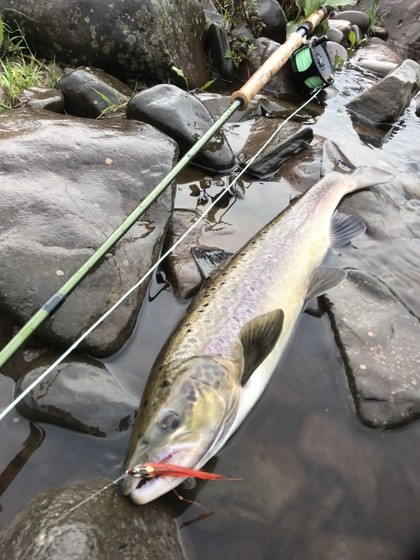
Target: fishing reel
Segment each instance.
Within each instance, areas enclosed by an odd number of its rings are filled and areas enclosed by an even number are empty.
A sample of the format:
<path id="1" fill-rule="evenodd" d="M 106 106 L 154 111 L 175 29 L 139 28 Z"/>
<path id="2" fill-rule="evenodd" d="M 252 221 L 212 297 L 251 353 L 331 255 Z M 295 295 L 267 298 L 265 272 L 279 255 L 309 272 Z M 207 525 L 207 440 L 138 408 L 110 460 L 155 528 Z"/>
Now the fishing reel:
<path id="1" fill-rule="evenodd" d="M 317 89 L 326 87 L 330 85 L 334 82 L 334 69 L 327 51 L 325 47 L 326 36 L 321 37 L 312 37 L 308 43 L 294 52 L 291 58 L 291 64 L 294 77 L 299 88 L 306 93 L 311 93 Z"/>

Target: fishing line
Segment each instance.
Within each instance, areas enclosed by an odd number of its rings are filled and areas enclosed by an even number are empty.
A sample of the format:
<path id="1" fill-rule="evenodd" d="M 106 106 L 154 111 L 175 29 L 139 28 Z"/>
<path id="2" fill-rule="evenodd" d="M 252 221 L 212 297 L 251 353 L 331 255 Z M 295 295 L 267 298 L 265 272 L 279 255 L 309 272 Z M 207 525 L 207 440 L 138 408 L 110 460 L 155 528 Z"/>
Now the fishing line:
<path id="1" fill-rule="evenodd" d="M 93 324 L 51 365 L 35 380 L 14 399 L 0 414 L 0 421 L 21 401 L 56 367 L 95 329 L 126 299 L 139 287 L 182 242 L 207 215 L 209 212 L 219 201 L 235 184 L 255 160 L 271 143 L 287 122 L 291 119 L 317 96 L 323 88 L 320 88 L 299 107 L 281 123 L 259 150 L 254 154 L 245 166 L 237 175 L 234 180 L 227 185 L 222 190 L 202 213 L 198 218 L 178 239 L 132 287 L 116 302 Z"/>

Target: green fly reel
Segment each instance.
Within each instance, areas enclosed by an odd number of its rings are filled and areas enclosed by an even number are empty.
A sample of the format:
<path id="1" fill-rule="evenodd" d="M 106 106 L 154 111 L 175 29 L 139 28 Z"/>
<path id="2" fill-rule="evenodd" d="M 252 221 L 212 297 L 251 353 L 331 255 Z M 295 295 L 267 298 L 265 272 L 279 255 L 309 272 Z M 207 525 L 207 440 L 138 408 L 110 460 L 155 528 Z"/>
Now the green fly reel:
<path id="1" fill-rule="evenodd" d="M 314 37 L 305 45 L 297 50 L 292 54 L 291 63 L 295 80 L 299 88 L 304 92 L 308 93 L 320 88 L 326 87 L 334 82 L 334 70 L 330 59 L 324 45 L 327 37 Z"/>

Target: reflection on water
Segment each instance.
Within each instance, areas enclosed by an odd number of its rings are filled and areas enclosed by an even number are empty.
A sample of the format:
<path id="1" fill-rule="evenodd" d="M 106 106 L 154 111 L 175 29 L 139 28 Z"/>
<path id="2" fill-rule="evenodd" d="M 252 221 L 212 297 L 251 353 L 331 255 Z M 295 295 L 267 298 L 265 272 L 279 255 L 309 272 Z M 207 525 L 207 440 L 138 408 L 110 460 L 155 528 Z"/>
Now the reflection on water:
<path id="1" fill-rule="evenodd" d="M 198 482 L 193 489 L 181 491 L 184 497 L 201 505 L 213 514 L 208 517 L 198 505 L 191 505 L 172 496 L 165 498 L 174 507 L 181 529 L 181 537 L 189 558 L 202 560 L 218 558 L 310 560 L 396 559 L 409 560 L 420 557 L 420 518 L 417 514 L 420 491 L 420 422 L 398 430 L 382 432 L 363 427 L 356 417 L 342 362 L 326 315 L 317 318 L 304 314 L 291 344 L 269 387 L 253 412 L 210 466 L 216 472 L 243 480 L 237 481 Z M 32 497 L 49 488 L 102 476 L 112 479 L 118 477 L 130 434 L 119 433 L 110 438 L 100 439 L 45 425 L 45 435 L 14 412 L 0 428 L 2 450 L 0 458 L 1 526 L 5 526 L 19 509 Z M 335 140 L 356 165 L 373 164 L 395 168 L 405 173 L 419 170 L 420 125 L 411 108 L 381 147 L 363 143 L 353 126 L 343 104 L 358 90 L 357 74 L 338 74 L 335 87 L 326 93 L 327 108 L 314 124 L 314 133 Z M 255 181 L 244 175 L 242 183 L 243 200 L 228 196 L 210 215 L 209 244 L 234 251 L 287 205 L 295 190 L 307 186 L 308 177 L 320 165 L 313 152 L 308 150 L 299 169 L 269 181 Z M 123 350 L 106 362 L 122 384 L 140 397 L 149 370 L 162 345 L 188 306 L 177 302 L 160 277 L 152 283 L 149 299 L 142 308 L 134 334 Z M 419 303 L 415 294 L 420 278 L 420 251 L 417 238 L 406 252 L 398 250 L 398 272 L 390 265 L 389 246 L 382 244 L 380 260 L 384 275 L 413 307 Z M 187 170 L 178 184 L 177 208 L 204 208 L 218 194 L 229 178 L 212 178 L 198 170 Z M 418 192 L 409 197 L 410 182 L 405 182 L 404 192 L 393 194 L 396 200 L 403 193 L 406 202 L 402 210 L 414 234 L 418 234 Z M 228 125 L 229 140 L 237 151 L 243 146 L 251 124 L 247 121 Z M 9 380 L 0 386 L 10 394 Z"/>

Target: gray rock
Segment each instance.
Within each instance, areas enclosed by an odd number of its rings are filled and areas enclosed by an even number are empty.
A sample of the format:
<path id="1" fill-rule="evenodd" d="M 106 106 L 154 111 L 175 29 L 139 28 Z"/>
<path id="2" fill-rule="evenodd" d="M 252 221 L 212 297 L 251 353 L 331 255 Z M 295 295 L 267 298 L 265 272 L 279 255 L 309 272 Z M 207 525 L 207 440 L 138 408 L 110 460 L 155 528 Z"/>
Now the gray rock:
<path id="1" fill-rule="evenodd" d="M 228 225 L 220 225 L 217 229 L 218 236 L 214 235 L 212 223 L 205 217 L 176 248 L 166 259 L 166 270 L 169 282 L 178 300 L 185 300 L 193 296 L 200 288 L 204 279 L 192 255 L 191 249 L 196 247 L 207 248 L 217 242 L 217 249 L 230 250 L 232 242 L 236 243 L 234 249 L 239 249 L 241 241 L 231 234 L 236 232 L 233 228 L 229 229 Z M 196 222 L 200 215 L 200 211 L 189 209 L 177 209 L 174 213 L 169 225 L 168 232 L 165 242 L 165 250 L 172 246 L 178 239 L 180 235 Z M 226 194 L 227 200 L 231 198 Z"/>
<path id="2" fill-rule="evenodd" d="M 18 96 L 15 103 L 15 107 L 23 107 L 48 110 L 53 112 L 60 113 L 64 107 L 64 96 L 58 89 L 48 88 L 44 88 L 33 86 L 33 87 L 26 89 L 20 94 Z"/>
<path id="3" fill-rule="evenodd" d="M 344 358 L 348 374 L 352 378 L 357 389 L 354 393 L 359 416 L 365 424 L 385 428 L 398 426 L 409 422 L 420 416 L 420 327 L 419 320 L 386 285 L 373 275 L 352 269 L 343 283 L 329 293 L 328 299 L 332 305 L 329 311 L 333 319 L 342 354 Z"/>
<path id="4" fill-rule="evenodd" d="M 389 32 L 384 28 L 380 26 L 376 25 L 374 25 L 370 30 L 370 35 L 374 38 L 378 38 L 384 40 L 382 41 L 386 41 L 389 37 Z"/>
<path id="5" fill-rule="evenodd" d="M 359 97 L 347 103 L 347 107 L 356 119 L 371 125 L 391 125 L 397 121 L 411 101 L 412 98 L 420 88 L 420 65 L 411 60 L 407 60 L 395 70 L 389 74 Z"/>
<path id="6" fill-rule="evenodd" d="M 128 393 L 102 363 L 74 352 L 65 360 L 18 404 L 17 409 L 22 415 L 31 420 L 56 424 L 80 432 L 102 437 L 130 429 L 137 407 L 139 398 Z M 32 371 L 19 380 L 16 386 L 16 397 L 34 381 L 57 359 L 58 355 L 50 355 L 34 361 Z"/>
<path id="7" fill-rule="evenodd" d="M 330 19 L 328 22 L 329 28 L 337 29 L 341 31 L 343 34 L 344 40 L 347 41 L 349 35 L 351 30 L 351 24 L 348 20 L 338 19 Z"/>
<path id="8" fill-rule="evenodd" d="M 227 34 L 223 27 L 216 23 L 210 23 L 207 33 L 207 49 L 209 53 L 216 70 L 220 76 L 221 79 L 226 81 L 231 82 L 233 78 L 234 68 L 232 57 L 229 56 L 230 46 Z"/>
<path id="9" fill-rule="evenodd" d="M 336 12 L 332 17 L 333 20 L 345 20 L 349 21 L 353 25 L 358 26 L 362 33 L 366 34 L 368 30 L 370 24 L 370 20 L 368 14 L 364 12 L 360 11 L 350 10 L 340 12 Z"/>
<path id="10" fill-rule="evenodd" d="M 0 533 L 0 547 L 1 557 L 5 559 L 31 558 L 31 560 L 102 560 L 135 559 L 159 560 L 166 558 L 173 560 L 183 560 L 184 556 L 179 543 L 176 525 L 171 514 L 160 504 L 150 504 L 141 508 L 122 498 L 114 486 L 88 500 L 81 507 L 71 510 L 110 482 L 103 479 L 96 479 L 91 482 L 52 490 L 33 499 L 13 521 L 9 527 Z"/>
<path id="11" fill-rule="evenodd" d="M 328 41 L 332 41 L 338 44 L 339 44 L 343 43 L 344 39 L 344 35 L 342 31 L 340 29 L 333 27 L 329 27 L 326 34 Z"/>
<path id="12" fill-rule="evenodd" d="M 336 42 L 331 41 L 327 41 L 325 45 L 326 49 L 331 61 L 332 65 L 336 68 L 340 68 L 348 59 L 348 53 L 346 48 Z"/>
<path id="13" fill-rule="evenodd" d="M 364 36 L 358 25 L 352 25 L 351 27 L 351 31 L 354 35 L 354 41 L 352 41 L 352 45 L 356 45 L 356 46 L 360 44 L 364 37 Z"/>
<path id="14" fill-rule="evenodd" d="M 386 44 L 381 41 L 380 44 L 373 44 L 371 43 L 357 50 L 351 61 L 359 66 L 375 73 L 381 76 L 385 76 L 390 72 L 394 70 L 403 63 L 402 57 Z"/>
<path id="15" fill-rule="evenodd" d="M 260 18 L 264 26 L 260 34 L 279 43 L 284 43 L 286 36 L 286 30 L 287 18 L 280 4 L 277 0 L 257 0 L 256 5 L 256 11 Z"/>
<path id="16" fill-rule="evenodd" d="M 140 120 L 151 124 L 173 138 L 178 144 L 182 154 L 191 148 L 195 143 L 214 123 L 209 111 L 197 97 L 173 85 L 167 84 L 160 84 L 137 94 L 130 100 L 127 106 L 127 118 Z M 207 169 L 227 172 L 235 166 L 235 157 L 223 133 L 219 132 L 191 162 Z"/>
<path id="17" fill-rule="evenodd" d="M 250 51 L 249 55 L 240 70 L 240 76 L 243 81 L 247 81 L 250 76 L 269 58 L 273 52 L 279 48 L 280 44 L 267 38 L 262 37 L 257 39 L 253 42 L 254 48 Z M 267 93 L 271 93 L 276 96 L 284 94 L 296 94 L 296 88 L 292 73 L 291 67 L 287 64 L 280 69 L 273 78 L 268 81 L 261 91 Z"/>
<path id="18" fill-rule="evenodd" d="M 134 92 L 126 85 L 112 76 L 96 68 L 85 67 L 73 70 L 62 77 L 57 86 L 64 96 L 65 100 L 65 110 L 67 114 L 83 117 L 96 118 L 105 113 L 113 106 L 118 107 L 127 103 Z"/>
<path id="19" fill-rule="evenodd" d="M 129 78 L 136 81 L 149 83 L 166 82 L 170 76 L 170 70 L 173 65 L 183 70 L 191 88 L 200 86 L 208 81 L 204 48 L 205 20 L 199 0 L 176 0 L 164 2 L 157 0 L 117 0 L 105 3 L 94 0 L 56 0 L 52 2 L 40 2 L 36 0 L 14 0 L 12 10 L 9 0 L 0 0 L 0 10 L 4 15 L 5 20 L 14 30 L 17 24 L 24 32 L 28 44 L 38 55 L 49 59 L 56 58 L 73 66 L 86 65 L 100 68 L 121 79 Z"/>
<path id="20" fill-rule="evenodd" d="M 0 169 L 3 176 L 0 203 L 0 258 L 9 265 L 0 269 L 0 306 L 2 313 L 11 315 L 22 323 L 27 321 L 93 253 L 170 170 L 177 155 L 176 146 L 170 139 L 148 125 L 132 121 L 112 122 L 78 119 L 43 111 L 15 110 L 0 115 L 1 130 L 0 143 L 2 155 Z M 38 330 L 40 336 L 55 344 L 68 345 L 94 322 L 149 269 L 159 254 L 172 208 L 173 190 L 167 189 L 142 219 L 138 220 L 127 234 L 77 288 L 53 317 Z M 133 328 L 142 299 L 147 289 L 147 282 L 83 342 L 81 348 L 96 356 L 112 354 L 123 345 Z"/>
<path id="21" fill-rule="evenodd" d="M 376 25 L 384 23 L 385 28 L 389 34 L 389 40 L 392 45 L 404 58 L 408 57 L 419 62 L 420 60 L 420 40 L 418 16 L 420 7 L 419 0 L 415 0 L 408 2 L 405 0 L 381 0 L 378 5 Z M 372 0 L 358 0 L 357 6 L 359 10 L 364 11 L 372 7 Z"/>

